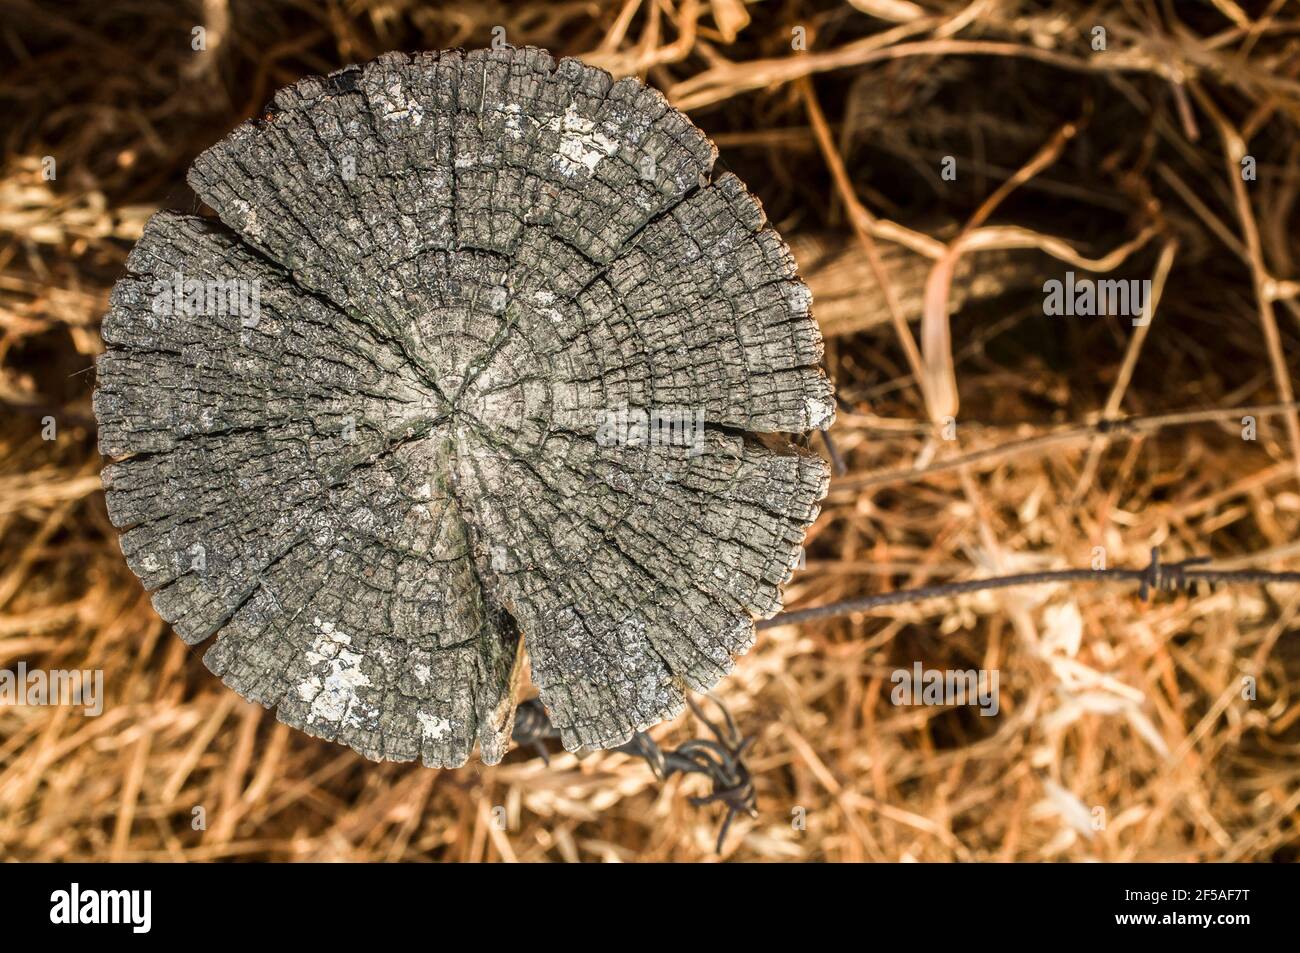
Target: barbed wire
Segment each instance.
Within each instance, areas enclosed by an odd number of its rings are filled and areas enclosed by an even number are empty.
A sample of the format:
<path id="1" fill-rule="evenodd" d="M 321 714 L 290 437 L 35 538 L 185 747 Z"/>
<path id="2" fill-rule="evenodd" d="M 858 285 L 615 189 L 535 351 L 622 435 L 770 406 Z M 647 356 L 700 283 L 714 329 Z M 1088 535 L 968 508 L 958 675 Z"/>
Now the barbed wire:
<path id="1" fill-rule="evenodd" d="M 1152 592 L 1189 592 L 1194 582 L 1212 586 L 1222 584 L 1300 583 L 1300 571 L 1232 570 L 1201 568 L 1210 561 L 1209 557 L 1196 557 L 1172 563 L 1161 563 L 1158 549 L 1152 548 L 1150 564 L 1144 568 L 1074 569 L 1039 571 L 916 587 L 843 600 L 821 606 L 789 611 L 756 623 L 756 628 L 761 629 L 841 617 L 882 607 L 1016 586 L 1074 582 L 1081 583 L 1116 581 L 1139 583 L 1139 597 L 1146 601 Z"/>
<path id="2" fill-rule="evenodd" d="M 1138 582 L 1138 596 L 1146 601 L 1154 593 L 1190 592 L 1194 584 L 1213 585 L 1300 583 L 1300 571 L 1230 570 L 1208 568 L 1209 557 L 1197 557 L 1163 564 L 1156 547 L 1151 550 L 1151 562 L 1143 568 L 1077 569 L 1039 571 L 902 589 L 783 613 L 755 624 L 760 629 L 842 617 L 883 607 L 990 590 L 1048 583 Z M 756 791 L 744 755 L 754 738 L 741 736 L 729 711 L 715 695 L 707 695 L 723 715 L 723 726 L 711 721 L 692 698 L 686 699 L 693 712 L 714 737 L 690 739 L 674 750 L 664 751 L 647 732 L 639 732 L 615 750 L 642 757 L 661 782 L 676 773 L 705 775 L 713 785 L 710 794 L 689 799 L 697 806 L 720 802 L 727 808 L 715 845 L 719 855 L 734 818 L 741 812 L 757 817 Z M 560 737 L 537 698 L 519 704 L 511 737 L 520 747 L 532 747 L 544 761 L 550 762 L 545 742 Z"/>

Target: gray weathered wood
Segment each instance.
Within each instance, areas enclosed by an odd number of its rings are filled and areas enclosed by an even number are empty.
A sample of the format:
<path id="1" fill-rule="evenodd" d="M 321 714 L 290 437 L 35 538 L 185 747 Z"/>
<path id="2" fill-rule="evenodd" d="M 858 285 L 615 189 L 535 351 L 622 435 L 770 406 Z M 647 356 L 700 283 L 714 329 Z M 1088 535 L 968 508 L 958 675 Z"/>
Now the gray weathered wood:
<path id="1" fill-rule="evenodd" d="M 500 761 L 508 745 L 520 648 L 526 638 L 534 680 L 567 748 L 612 746 L 682 710 L 685 689 L 711 688 L 754 641 L 753 618 L 772 615 L 828 481 L 826 466 L 812 452 L 764 447 L 752 434 L 801 432 L 831 424 L 834 400 L 819 364 L 822 343 L 789 252 L 737 178 L 713 175 L 714 146 L 681 114 L 645 85 L 530 49 L 388 56 L 279 91 L 270 116 L 241 126 L 194 161 L 189 181 L 221 221 L 161 211 L 149 223 L 110 299 L 96 399 L 108 505 L 127 560 L 178 634 L 193 645 L 215 636 L 204 662 L 242 696 L 276 708 L 280 720 L 373 757 L 460 766 L 478 744 L 484 762 Z M 597 438 L 601 411 L 625 406 L 698 408 L 705 422 L 702 447 L 621 445 Z M 160 288 L 224 287 L 237 280 L 257 289 L 254 313 L 215 306 L 159 308 Z"/>

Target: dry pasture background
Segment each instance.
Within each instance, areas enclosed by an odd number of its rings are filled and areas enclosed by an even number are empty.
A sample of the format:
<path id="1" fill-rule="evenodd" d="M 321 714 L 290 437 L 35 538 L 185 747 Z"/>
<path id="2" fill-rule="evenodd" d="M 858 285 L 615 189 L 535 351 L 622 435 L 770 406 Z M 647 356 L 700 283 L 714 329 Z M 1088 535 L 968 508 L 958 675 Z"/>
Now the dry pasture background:
<path id="1" fill-rule="evenodd" d="M 0 668 L 103 669 L 107 697 L 100 718 L 59 707 L 0 707 L 0 859 L 73 860 L 711 860 L 718 809 L 691 807 L 699 779 L 657 783 L 642 762 L 621 754 L 555 755 L 549 767 L 521 751 L 497 767 L 445 771 L 367 762 L 346 749 L 292 731 L 224 688 L 159 620 L 122 560 L 104 510 L 90 401 L 100 314 L 145 219 L 159 207 L 197 208 L 183 178 L 192 156 L 260 109 L 276 87 L 386 51 L 489 45 L 494 32 L 656 84 L 709 134 L 794 248 L 815 299 L 843 409 L 832 434 L 845 466 L 809 539 L 807 566 L 787 588 L 787 606 L 808 606 L 891 587 L 1029 569 L 1089 565 L 1099 545 L 1112 565 L 1143 564 L 1153 544 L 1169 559 L 1212 553 L 1221 565 L 1295 569 L 1300 551 L 1300 424 L 1295 411 L 1260 413 L 1257 440 L 1243 440 L 1240 415 L 980 454 L 968 465 L 900 478 L 896 473 L 1109 417 L 1292 402 L 1300 318 L 1296 202 L 1300 184 L 1300 3 L 1128 0 L 1079 3 L 1020 0 L 609 0 L 437 3 L 414 0 L 125 0 L 57 3 L 0 0 Z M 1278 586 L 1139 601 L 1131 591 L 1103 587 L 1000 591 L 764 633 L 720 692 L 753 744 L 760 817 L 738 819 L 721 856 L 749 860 L 1295 860 L 1300 853 L 1300 590 Z M 1152 282 L 1160 298 L 1147 327 L 1123 317 L 1046 317 L 1042 282 L 1089 270 Z M 893 706 L 889 673 L 919 661 L 927 668 L 998 669 L 1002 708 L 992 719 L 965 708 Z M 669 745 L 701 731 L 689 714 L 653 733 Z M 192 50 L 193 27 L 206 28 L 206 50 Z M 42 439 L 44 417 L 56 419 L 57 439 Z"/>

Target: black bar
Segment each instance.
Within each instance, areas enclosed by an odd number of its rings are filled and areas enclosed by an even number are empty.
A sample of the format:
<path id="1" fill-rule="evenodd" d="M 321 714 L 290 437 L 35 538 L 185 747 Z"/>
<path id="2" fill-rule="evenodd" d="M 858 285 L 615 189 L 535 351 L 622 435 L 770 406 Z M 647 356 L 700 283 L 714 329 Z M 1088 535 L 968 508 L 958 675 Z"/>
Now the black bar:
<path id="1" fill-rule="evenodd" d="M 413 931 L 431 943 L 464 941 L 500 924 L 502 932 L 479 941 L 495 944 L 595 929 L 606 917 L 627 929 L 638 923 L 699 922 L 693 930 L 741 930 L 771 944 L 773 927 L 812 939 L 848 931 L 866 946 L 889 940 L 942 943 L 1017 937 L 1047 945 L 1101 935 L 1187 938 L 1198 935 L 1230 943 L 1255 930 L 1288 930 L 1294 910 L 1296 871 L 1280 865 L 1154 864 L 1110 865 L 680 865 L 672 871 L 632 865 L 597 872 L 576 867 L 541 870 L 485 864 L 471 869 L 375 865 L 0 865 L 0 889 L 9 939 L 36 934 L 75 941 L 95 936 L 129 943 L 155 937 L 216 942 L 257 938 L 257 948 L 280 937 L 336 943 L 353 936 L 375 942 Z M 52 923 L 68 918 L 74 882 L 81 911 L 120 909 L 119 924 Z M 107 904 L 97 891 L 149 891 L 148 932 L 143 932 L 143 900 L 129 908 L 119 892 Z"/>

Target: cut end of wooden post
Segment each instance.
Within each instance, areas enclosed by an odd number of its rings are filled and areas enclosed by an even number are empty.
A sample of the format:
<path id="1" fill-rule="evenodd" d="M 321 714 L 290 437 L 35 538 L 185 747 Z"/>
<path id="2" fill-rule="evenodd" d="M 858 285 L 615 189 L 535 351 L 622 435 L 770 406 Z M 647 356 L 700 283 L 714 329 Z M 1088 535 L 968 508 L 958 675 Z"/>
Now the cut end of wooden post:
<path id="1" fill-rule="evenodd" d="M 526 639 L 534 681 L 566 747 L 613 747 L 682 710 L 685 689 L 709 690 L 754 641 L 754 619 L 773 615 L 830 477 L 821 458 L 780 441 L 776 450 L 752 436 L 829 428 L 836 410 L 810 301 L 787 248 L 734 175 L 713 176 L 714 145 L 654 89 L 532 48 L 388 56 L 279 91 L 266 118 L 244 124 L 195 160 L 188 179 L 220 221 L 163 211 L 150 221 L 111 297 L 95 396 L 108 505 L 128 563 L 150 591 L 159 614 L 191 645 L 214 638 L 204 662 L 240 695 L 275 708 L 282 722 L 350 746 L 367 757 L 458 767 L 475 751 L 494 764 L 508 749 L 521 644 Z"/>

